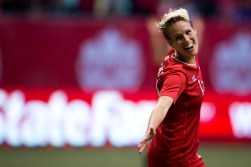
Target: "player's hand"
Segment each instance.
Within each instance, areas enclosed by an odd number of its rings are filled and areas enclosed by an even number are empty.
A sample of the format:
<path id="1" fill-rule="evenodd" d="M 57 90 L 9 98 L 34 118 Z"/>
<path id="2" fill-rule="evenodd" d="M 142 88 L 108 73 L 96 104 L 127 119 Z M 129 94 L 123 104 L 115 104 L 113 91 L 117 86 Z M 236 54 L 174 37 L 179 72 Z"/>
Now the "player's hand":
<path id="1" fill-rule="evenodd" d="M 151 128 L 148 130 L 147 131 L 143 139 L 138 146 L 139 152 L 139 154 L 141 154 L 143 150 L 144 150 L 146 146 L 151 140 L 154 136 L 156 132 L 155 131 L 153 128 Z"/>

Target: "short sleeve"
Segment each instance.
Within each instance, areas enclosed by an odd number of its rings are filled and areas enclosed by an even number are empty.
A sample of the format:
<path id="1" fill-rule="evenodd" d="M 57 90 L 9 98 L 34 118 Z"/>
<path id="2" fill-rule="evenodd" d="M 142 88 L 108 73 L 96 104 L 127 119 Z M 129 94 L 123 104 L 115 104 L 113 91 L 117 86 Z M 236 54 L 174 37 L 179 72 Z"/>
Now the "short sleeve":
<path id="1" fill-rule="evenodd" d="M 186 77 L 184 73 L 180 71 L 174 71 L 176 72 L 169 73 L 164 79 L 164 81 L 163 86 L 160 92 L 160 96 L 169 96 L 173 98 L 174 102 L 175 103 L 178 98 L 183 91 L 185 90 L 186 86 Z"/>

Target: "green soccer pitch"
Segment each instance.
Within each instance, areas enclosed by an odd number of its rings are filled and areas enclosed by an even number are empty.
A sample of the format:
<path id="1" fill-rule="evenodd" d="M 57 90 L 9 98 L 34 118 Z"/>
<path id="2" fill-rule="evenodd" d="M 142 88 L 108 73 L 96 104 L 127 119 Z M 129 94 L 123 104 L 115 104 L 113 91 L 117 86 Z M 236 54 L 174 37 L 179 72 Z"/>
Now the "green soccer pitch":
<path id="1" fill-rule="evenodd" d="M 145 155 L 138 155 L 136 148 L 127 148 L 119 149 L 115 148 L 95 149 L 77 148 L 79 149 L 68 148 L 64 149 L 42 148 L 35 148 L 31 149 L 23 148 L 0 148 L 0 167 L 144 167 L 146 166 L 144 162 L 145 158 Z M 199 152 L 202 156 L 208 167 L 251 167 L 251 144 L 245 144 L 247 145 L 239 144 L 201 144 Z"/>

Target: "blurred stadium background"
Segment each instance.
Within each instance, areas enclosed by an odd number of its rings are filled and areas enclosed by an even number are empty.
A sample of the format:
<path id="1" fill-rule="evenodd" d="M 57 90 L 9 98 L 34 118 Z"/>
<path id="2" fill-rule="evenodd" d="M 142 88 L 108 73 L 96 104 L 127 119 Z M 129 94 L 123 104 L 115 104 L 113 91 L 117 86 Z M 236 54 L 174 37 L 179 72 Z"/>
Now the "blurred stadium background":
<path id="1" fill-rule="evenodd" d="M 156 101 L 157 97 L 155 90 L 155 76 L 161 61 L 169 48 L 162 36 L 153 25 L 169 8 L 185 7 L 189 12 L 197 30 L 200 43 L 199 59 L 206 88 L 204 101 L 202 106 L 200 134 L 201 144 L 199 152 L 203 157 L 208 166 L 251 167 L 251 58 L 250 54 L 251 38 L 251 0 L 245 0 L 133 0 L 0 0 L 0 163 L 0 167 L 55 166 L 68 167 L 88 166 L 97 167 L 101 166 L 140 167 L 146 166 L 145 155 L 138 156 L 137 145 L 144 134 L 149 115 Z"/>

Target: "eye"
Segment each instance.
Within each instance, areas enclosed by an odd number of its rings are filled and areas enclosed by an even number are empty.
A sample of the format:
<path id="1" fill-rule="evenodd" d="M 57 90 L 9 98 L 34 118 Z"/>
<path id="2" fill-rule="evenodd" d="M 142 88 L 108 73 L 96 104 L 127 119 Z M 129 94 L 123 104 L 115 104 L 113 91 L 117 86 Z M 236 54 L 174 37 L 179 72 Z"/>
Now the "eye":
<path id="1" fill-rule="evenodd" d="M 178 36 L 176 36 L 175 40 L 177 40 L 177 41 L 182 39 L 182 36 L 180 35 Z"/>
<path id="2" fill-rule="evenodd" d="M 189 35 L 193 32 L 191 30 L 187 30 L 186 33 L 188 35 Z"/>

